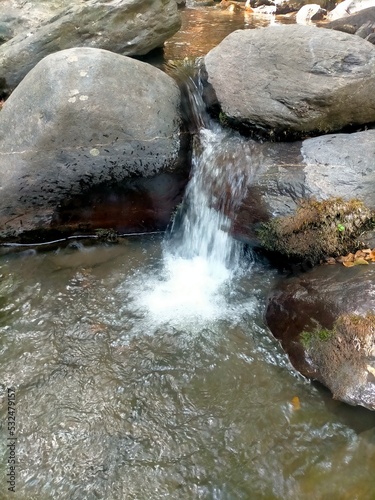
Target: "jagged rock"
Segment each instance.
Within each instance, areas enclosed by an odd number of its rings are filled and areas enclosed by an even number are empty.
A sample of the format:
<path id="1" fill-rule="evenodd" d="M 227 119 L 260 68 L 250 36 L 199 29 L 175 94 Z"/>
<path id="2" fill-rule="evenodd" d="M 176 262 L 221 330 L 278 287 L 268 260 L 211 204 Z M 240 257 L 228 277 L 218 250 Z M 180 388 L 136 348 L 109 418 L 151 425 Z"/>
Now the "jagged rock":
<path id="1" fill-rule="evenodd" d="M 19 235 L 27 231 L 56 228 L 63 230 L 82 226 L 89 228 L 110 226 L 121 229 L 148 229 L 167 225 L 171 212 L 178 201 L 188 174 L 181 166 L 179 155 L 181 150 L 180 93 L 175 81 L 157 68 L 130 58 L 99 49 L 85 48 L 74 48 L 52 54 L 41 61 L 26 77 L 8 99 L 0 113 L 0 234 L 2 238 Z M 156 203 L 158 198 L 166 203 Z"/>
<path id="2" fill-rule="evenodd" d="M 266 321 L 273 335 L 278 338 L 295 368 L 307 377 L 320 381 L 331 390 L 335 398 L 350 404 L 363 406 L 371 410 L 375 410 L 375 317 L 373 313 L 375 306 L 375 264 L 347 269 L 342 266 L 320 266 L 297 277 L 285 279 L 270 295 L 266 312 Z"/>
<path id="3" fill-rule="evenodd" d="M 265 134 L 275 134 L 280 137 L 289 135 L 296 136 L 311 132 L 315 134 L 338 130 L 349 124 L 363 124 L 375 121 L 375 53 L 372 45 L 362 39 L 332 30 L 324 30 L 308 26 L 289 25 L 285 26 L 273 26 L 256 30 L 238 30 L 227 37 L 204 57 L 208 85 L 212 88 L 210 106 L 220 105 L 222 112 L 230 124 L 257 130 Z"/>
<path id="4" fill-rule="evenodd" d="M 67 5 L 64 1 L 53 1 L 57 13 L 51 17 L 52 11 L 51 7 L 39 8 L 37 2 L 22 7 L 34 13 L 34 8 L 42 10 L 39 24 L 37 16 L 24 24 L 21 32 L 0 46 L 0 90 L 7 91 L 15 87 L 36 64 L 47 55 L 64 49 L 80 46 L 104 49 L 125 55 L 142 55 L 160 46 L 180 28 L 181 23 L 175 0 L 120 0 L 116 2 L 103 2 L 99 0 L 79 0 Z"/>

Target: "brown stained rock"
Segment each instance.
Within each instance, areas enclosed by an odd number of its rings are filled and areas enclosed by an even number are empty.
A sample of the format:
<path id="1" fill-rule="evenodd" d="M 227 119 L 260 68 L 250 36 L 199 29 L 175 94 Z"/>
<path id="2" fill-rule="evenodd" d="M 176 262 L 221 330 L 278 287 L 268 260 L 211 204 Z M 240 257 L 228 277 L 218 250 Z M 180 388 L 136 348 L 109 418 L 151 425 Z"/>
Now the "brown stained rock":
<path id="1" fill-rule="evenodd" d="M 319 381 L 328 387 L 337 398 L 348 403 L 364 406 L 375 411 L 374 342 L 375 279 L 375 266 L 358 266 L 348 269 L 341 266 L 320 266 L 298 276 L 284 280 L 269 296 L 265 319 L 272 333 L 279 340 L 295 368 L 305 376 Z"/>
<path id="2" fill-rule="evenodd" d="M 183 157 L 185 138 L 181 128 L 180 105 L 180 92 L 173 79 L 151 65 L 104 50 L 81 47 L 55 53 L 42 60 L 27 76 L 7 100 L 0 113 L 0 238 L 17 237 L 28 231 L 45 230 L 56 228 L 70 230 L 73 226 L 92 227 L 146 228 L 149 220 L 152 228 L 167 226 L 166 220 L 179 200 L 183 182 L 187 182 L 189 166 Z M 130 217 L 133 205 L 138 207 L 137 216 Z"/>
<path id="3" fill-rule="evenodd" d="M 362 405 L 375 410 L 375 316 L 372 312 L 363 316 L 352 314 L 344 314 L 338 317 L 333 326 L 332 331 L 318 328 L 311 332 L 303 332 L 300 337 L 302 344 L 322 383 L 330 388 L 335 399 L 342 400 L 350 404 L 358 404 L 359 399 Z"/>

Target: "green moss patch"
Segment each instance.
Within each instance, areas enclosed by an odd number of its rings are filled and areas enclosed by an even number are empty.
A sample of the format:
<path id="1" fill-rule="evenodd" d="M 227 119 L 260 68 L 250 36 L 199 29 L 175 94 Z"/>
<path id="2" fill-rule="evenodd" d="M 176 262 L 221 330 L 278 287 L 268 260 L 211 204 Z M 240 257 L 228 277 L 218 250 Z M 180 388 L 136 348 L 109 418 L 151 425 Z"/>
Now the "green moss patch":
<path id="1" fill-rule="evenodd" d="M 333 392 L 334 397 L 340 399 L 351 390 L 354 384 L 365 384 L 368 371 L 368 364 L 371 357 L 375 355 L 375 314 L 369 313 L 365 316 L 350 314 L 343 314 L 335 322 L 332 329 L 323 329 L 318 326 L 312 331 L 305 331 L 301 333 L 299 339 L 309 357 L 321 374 L 324 380 Z"/>
<path id="2" fill-rule="evenodd" d="M 359 246 L 358 239 L 363 232 L 373 226 L 374 213 L 365 206 L 363 202 L 353 199 L 346 202 L 340 198 L 331 198 L 325 201 L 307 200 L 302 200 L 294 215 L 275 218 L 268 222 L 261 225 L 258 231 L 258 238 L 265 249 L 298 260 L 306 260 L 314 264 L 328 256 L 336 257 L 356 250 Z"/>

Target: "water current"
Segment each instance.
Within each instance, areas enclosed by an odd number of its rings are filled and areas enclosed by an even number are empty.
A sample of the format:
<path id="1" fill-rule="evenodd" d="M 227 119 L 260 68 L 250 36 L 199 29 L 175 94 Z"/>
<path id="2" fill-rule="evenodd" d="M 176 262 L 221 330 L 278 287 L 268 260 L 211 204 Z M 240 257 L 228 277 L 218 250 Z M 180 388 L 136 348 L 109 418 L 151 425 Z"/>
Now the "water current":
<path id="1" fill-rule="evenodd" d="M 184 201 L 177 211 L 168 234 L 126 238 L 115 246 L 76 241 L 50 251 L 30 250 L 0 256 L 0 386 L 1 410 L 0 454 L 0 498 L 29 500 L 160 499 L 375 499 L 375 414 L 332 401 L 328 393 L 297 375 L 262 320 L 267 295 L 279 277 L 265 262 L 261 262 L 230 236 L 230 218 L 252 178 L 252 149 L 246 141 L 211 122 L 200 108 L 199 91 L 193 95 L 197 131 L 193 156 L 193 173 Z M 7 390 L 14 386 L 16 395 L 16 493 L 8 492 Z M 298 396 L 300 405 L 293 403 Z"/>

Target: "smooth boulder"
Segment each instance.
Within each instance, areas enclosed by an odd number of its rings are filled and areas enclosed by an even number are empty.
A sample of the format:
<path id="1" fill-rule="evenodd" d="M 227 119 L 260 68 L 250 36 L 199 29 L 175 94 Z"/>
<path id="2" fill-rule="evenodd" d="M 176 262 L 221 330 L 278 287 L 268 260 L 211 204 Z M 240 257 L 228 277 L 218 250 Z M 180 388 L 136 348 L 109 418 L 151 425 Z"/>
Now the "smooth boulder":
<path id="1" fill-rule="evenodd" d="M 342 266 L 321 266 L 299 276 L 286 279 L 270 294 L 265 317 L 270 330 L 281 343 L 295 368 L 307 377 L 320 381 L 331 390 L 335 398 L 353 405 L 360 405 L 375 411 L 375 317 L 373 313 L 375 306 L 375 265 L 346 268 Z"/>
<path id="2" fill-rule="evenodd" d="M 348 125 L 370 123 L 375 121 L 375 52 L 371 44 L 361 39 L 338 31 L 320 29 L 311 26 L 285 25 L 253 30 L 238 30 L 227 37 L 216 47 L 207 54 L 204 60 L 207 74 L 208 88 L 205 93 L 210 106 L 219 105 L 228 123 L 257 130 L 264 133 L 281 137 L 303 135 L 308 132 L 316 134 L 339 130 Z"/>
<path id="3" fill-rule="evenodd" d="M 112 227 L 129 227 L 127 217 L 131 218 L 131 227 L 147 228 L 147 220 L 154 218 L 157 226 L 158 213 L 163 212 L 161 225 L 165 226 L 182 190 L 181 183 L 186 183 L 187 176 L 186 167 L 180 160 L 182 142 L 180 112 L 180 91 L 173 80 L 157 68 L 130 58 L 99 49 L 85 48 L 74 48 L 52 54 L 41 61 L 27 76 L 7 100 L 0 114 L 0 238 L 16 237 L 26 231 L 45 230 L 55 227 L 68 230 L 72 221 L 78 226 L 83 220 L 89 229 L 96 226 L 91 216 L 101 206 L 101 219 L 115 211 Z M 168 198 L 169 207 L 165 209 L 157 205 L 157 197 Z M 137 200 L 148 214 L 141 213 L 136 222 Z M 174 175 L 178 176 L 178 186 L 173 180 Z"/>
<path id="4" fill-rule="evenodd" d="M 49 54 L 65 49 L 82 46 L 104 49 L 124 55 L 143 55 L 160 46 L 180 28 L 181 22 L 175 0 L 119 0 L 115 2 L 103 2 L 99 0 L 79 0 L 71 3 L 61 2 L 60 8 L 56 8 L 56 14 L 46 20 L 42 17 L 42 23 L 32 25 L 30 30 L 26 29 L 0 46 L 0 90 L 7 92 L 17 86 L 27 73 L 42 59 Z M 44 13 L 45 18 L 49 15 Z"/>

